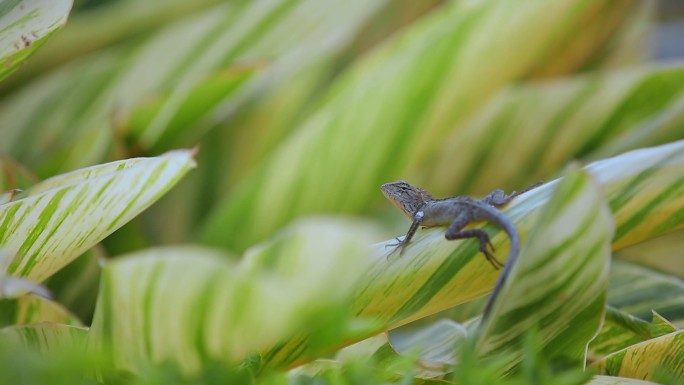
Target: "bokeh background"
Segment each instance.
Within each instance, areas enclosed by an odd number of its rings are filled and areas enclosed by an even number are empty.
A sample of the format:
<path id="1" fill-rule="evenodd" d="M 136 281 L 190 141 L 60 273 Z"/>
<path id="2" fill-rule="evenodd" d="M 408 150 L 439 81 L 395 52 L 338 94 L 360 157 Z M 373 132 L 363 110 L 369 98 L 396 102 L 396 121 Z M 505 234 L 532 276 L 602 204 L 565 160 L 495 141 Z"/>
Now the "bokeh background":
<path id="1" fill-rule="evenodd" d="M 50 280 L 49 286 L 67 306 L 87 321 L 92 315 L 98 278 L 97 257 L 109 257 L 155 245 L 193 242 L 218 247 L 238 255 L 298 218 L 330 214 L 362 217 L 384 225 L 386 239 L 403 233 L 409 223 L 384 200 L 377 187 L 388 180 L 405 179 L 442 196 L 466 194 L 482 195 L 495 188 L 518 189 L 536 181 L 553 179 L 573 158 L 585 163 L 631 150 L 684 138 L 684 4 L 679 1 L 561 1 L 543 5 L 541 1 L 513 2 L 374 0 L 142 1 L 130 0 L 76 1 L 69 21 L 19 70 L 0 84 L 0 122 L 6 187 L 21 188 L 52 175 L 116 159 L 157 155 L 172 149 L 199 147 L 198 168 L 149 210 Z M 621 252 L 623 257 L 683 276 L 681 232 Z"/>

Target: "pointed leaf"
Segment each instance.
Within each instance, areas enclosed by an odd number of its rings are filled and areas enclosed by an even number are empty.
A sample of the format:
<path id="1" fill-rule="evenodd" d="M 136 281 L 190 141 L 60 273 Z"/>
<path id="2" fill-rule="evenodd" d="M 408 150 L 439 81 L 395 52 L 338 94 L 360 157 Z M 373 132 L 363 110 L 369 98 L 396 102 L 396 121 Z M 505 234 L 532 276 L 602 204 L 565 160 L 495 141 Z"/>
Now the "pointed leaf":
<path id="1" fill-rule="evenodd" d="M 184 150 L 171 152 L 155 158 L 143 158 L 120 161 L 87 168 L 51 178 L 27 190 L 20 198 L 0 206 L 0 245 L 18 252 L 6 270 L 9 274 L 39 282 L 48 277 L 148 207 L 169 189 L 194 166 L 192 151 Z"/>
<path id="2" fill-rule="evenodd" d="M 485 192 L 490 189 L 525 182 L 538 175 L 551 175 L 567 161 L 580 157 L 598 159 L 611 156 L 640 147 L 659 144 L 684 138 L 682 131 L 675 128 L 684 123 L 684 66 L 680 63 L 675 65 L 648 65 L 627 70 L 586 74 L 541 82 L 524 83 L 507 88 L 498 94 L 468 121 L 459 126 L 444 142 L 429 171 L 430 175 L 426 183 L 438 191 L 470 191 Z"/>
<path id="3" fill-rule="evenodd" d="M 490 1 L 472 2 L 450 2 L 400 33 L 367 55 L 336 81 L 320 105 L 277 150 L 214 210 L 201 234 L 203 241 L 232 250 L 240 251 L 265 237 L 297 216 L 317 212 L 360 212 L 370 207 L 376 188 L 390 176 L 401 177 L 412 169 L 421 169 L 420 177 L 432 167 L 443 140 L 459 131 L 457 123 L 477 110 L 486 100 L 507 83 L 523 77 L 539 65 L 539 58 L 561 54 L 567 36 L 573 36 L 585 27 L 585 18 L 598 12 L 624 14 L 626 8 L 605 7 L 579 0 L 529 1 L 523 6 L 519 3 Z M 357 154 L 367 154 L 362 157 L 349 157 L 350 149 Z M 503 17 L 515 13 L 515 18 Z"/>
<path id="4" fill-rule="evenodd" d="M 382 330 L 391 329 L 482 296 L 491 291 L 498 274 L 479 252 L 477 242 L 467 241 L 451 242 L 445 241 L 443 227 L 420 230 L 401 256 L 388 256 L 391 249 L 387 248 L 394 240 L 378 245 L 373 260 L 359 283 L 353 305 L 358 316 L 372 318 L 385 325 Z M 684 140 L 672 144 L 631 152 L 591 164 L 584 169 L 598 182 L 613 211 L 619 237 L 613 240 L 612 249 L 617 249 L 684 226 L 684 194 L 679 194 L 684 187 L 681 181 L 684 168 Z M 503 211 L 515 224 L 524 245 L 537 218 L 547 214 L 543 208 L 556 185 L 563 183 L 562 179 L 545 184 L 516 198 Z M 277 353 L 267 356 L 274 366 L 281 366 L 304 362 L 309 358 L 292 355 L 294 349 L 300 352 L 305 341 L 297 340 L 283 346 L 278 346 Z M 508 240 L 504 233 L 492 225 L 478 225 L 489 233 L 499 259 L 503 261 L 509 250 Z M 590 226 L 589 222 L 563 224 L 562 226 Z M 586 304 L 597 305 L 593 296 Z M 589 333 L 588 326 L 577 333 Z M 586 234 L 587 239 L 593 239 L 591 234 Z M 567 234 L 561 229 L 558 234 Z M 583 317 L 589 313 L 576 315 Z M 579 209 L 578 213 L 587 213 Z"/>
<path id="5" fill-rule="evenodd" d="M 503 350 L 514 353 L 506 369 L 512 369 L 522 360 L 523 354 L 522 340 L 530 329 L 536 329 L 543 344 L 540 348 L 544 357 L 553 360 L 561 359 L 580 368 L 584 367 L 585 354 L 588 343 L 597 333 L 602 320 L 608 283 L 610 260 L 610 243 L 613 233 L 613 219 L 598 187 L 587 173 L 575 170 L 566 175 L 558 185 L 547 204 L 542 208 L 540 217 L 534 225 L 516 264 L 511 266 L 510 275 L 496 296 L 489 318 L 485 320 L 479 331 L 477 349 L 484 357 Z"/>
<path id="6" fill-rule="evenodd" d="M 328 350 L 351 338 L 349 297 L 360 272 L 365 271 L 367 249 L 371 239 L 375 238 L 373 227 L 357 223 L 318 219 L 295 225 L 270 242 L 252 250 L 237 265 L 231 264 L 223 253 L 196 247 L 171 247 L 147 250 L 111 261 L 103 269 L 98 303 L 92 329 L 96 341 L 111 345 L 114 362 L 121 368 L 136 371 L 147 362 L 175 361 L 185 372 L 192 372 L 213 361 L 236 364 L 258 350 L 264 351 L 304 333 L 317 335 L 310 344 L 293 355 L 311 355 L 313 351 Z"/>
<path id="7" fill-rule="evenodd" d="M 607 306 L 605 319 L 599 334 L 591 342 L 588 352 L 588 361 L 592 362 L 602 358 L 607 355 L 635 344 L 646 341 L 652 338 L 673 332 L 677 330 L 674 326 L 655 313 L 653 322 L 649 323 L 621 311 L 610 306 Z"/>
<path id="8" fill-rule="evenodd" d="M 9 75 L 40 46 L 44 43 L 51 34 L 65 23 L 72 5 L 72 0 L 54 0 L 50 1 L 30 0 L 8 0 L 0 3 L 0 80 Z"/>
<path id="9" fill-rule="evenodd" d="M 679 381 L 684 381 L 684 331 L 680 330 L 627 348 L 608 356 L 592 365 L 602 374 L 649 380 L 654 378 L 658 371 L 663 371 Z"/>

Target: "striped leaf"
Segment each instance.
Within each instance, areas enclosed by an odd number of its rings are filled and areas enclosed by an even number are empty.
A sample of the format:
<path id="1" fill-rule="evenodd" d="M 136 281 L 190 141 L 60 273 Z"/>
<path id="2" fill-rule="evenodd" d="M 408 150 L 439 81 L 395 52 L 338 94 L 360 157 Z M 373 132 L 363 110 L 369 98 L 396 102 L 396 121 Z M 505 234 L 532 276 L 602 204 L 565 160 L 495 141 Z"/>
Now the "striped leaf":
<path id="1" fill-rule="evenodd" d="M 4 248 L 0 248 L 0 300 L 5 299 L 9 299 L 20 298 L 25 295 L 29 294 L 33 294 L 41 296 L 45 298 L 50 298 L 50 292 L 43 286 L 22 278 L 12 276 L 7 273 L 8 266 L 16 255 L 11 251 Z"/>
<path id="2" fill-rule="evenodd" d="M 186 372 L 193 372 L 210 362 L 238 363 L 249 354 L 281 343 L 304 331 L 316 336 L 316 345 L 302 346 L 306 354 L 339 345 L 357 331 L 350 330 L 348 301 L 355 283 L 367 262 L 365 258 L 370 241 L 377 238 L 372 227 L 354 222 L 314 220 L 294 226 L 269 243 L 252 250 L 235 266 L 222 253 L 194 247 L 182 247 L 151 249 L 111 261 L 103 269 L 99 297 L 92 329 L 95 341 L 111 345 L 113 358 L 118 367 L 138 371 L 146 363 L 175 362 Z"/>
<path id="3" fill-rule="evenodd" d="M 218 120 L 222 120 L 238 106 L 299 70 L 337 55 L 352 42 L 366 22 L 387 0 L 358 0 L 341 3 L 330 0 L 261 0 L 242 3 L 225 2 L 194 12 L 162 28 L 140 44 L 132 44 L 111 48 L 88 56 L 60 68 L 2 101 L 0 125 L 7 128 L 0 148 L 31 167 L 41 176 L 102 162 L 113 142 L 132 142 L 146 150 L 168 149 L 171 144 L 183 141 L 189 146 Z M 223 71 L 234 72 L 246 67 L 254 67 L 259 70 L 248 80 L 235 82 L 223 89 L 207 86 L 207 82 Z M 142 106 L 156 104 L 158 108 L 146 111 L 151 114 L 143 119 L 138 115 L 131 117 Z M 36 143 L 35 136 L 39 136 L 44 139 Z"/>
<path id="4" fill-rule="evenodd" d="M 602 321 L 609 275 L 610 257 L 610 242 L 614 231 L 612 218 L 599 189 L 587 172 L 571 171 L 558 185 L 548 203 L 543 206 L 540 217 L 533 226 L 517 263 L 511 267 L 510 275 L 497 294 L 490 315 L 478 331 L 477 350 L 484 357 L 500 351 L 511 351 L 510 361 L 506 369 L 512 369 L 522 360 L 523 352 L 522 342 L 527 332 L 535 328 L 543 344 L 539 348 L 545 358 L 552 360 L 562 360 L 579 368 L 583 368 L 587 344 L 597 333 Z"/>
<path id="5" fill-rule="evenodd" d="M 16 250 L 17 254 L 7 268 L 9 274 L 39 282 L 48 277 L 134 217 L 160 197 L 194 166 L 191 150 L 172 151 L 159 157 L 131 159 L 87 168 L 56 176 L 34 186 L 13 201 L 0 206 L 0 245 L 11 250 Z"/>
<path id="6" fill-rule="evenodd" d="M 630 378 L 619 377 L 609 376 L 603 376 L 599 375 L 594 377 L 585 385 L 648 385 L 650 384 L 655 385 L 656 383 L 648 381 L 644 381 Z"/>
<path id="7" fill-rule="evenodd" d="M 85 349 L 88 336 L 88 329 L 80 327 L 58 324 L 47 323 L 39 325 L 17 326 L 0 329 L 0 341 L 4 343 L 8 341 L 16 343 L 20 346 L 29 346 L 47 354 L 54 353 L 61 351 L 72 351 Z"/>
<path id="8" fill-rule="evenodd" d="M 639 244 L 620 251 L 617 255 L 618 259 L 644 266 L 656 271 L 664 272 L 670 275 L 684 279 L 684 264 L 681 264 L 681 258 L 679 252 L 684 246 L 684 230 L 678 230 L 648 242 Z"/>
<path id="9" fill-rule="evenodd" d="M 45 322 L 76 326 L 81 326 L 80 320 L 58 303 L 35 295 L 25 295 L 15 299 L 0 299 L 0 328 L 7 326 L 37 324 Z"/>
<path id="10" fill-rule="evenodd" d="M 419 231 L 401 256 L 386 257 L 389 251 L 383 244 L 378 245 L 370 266 L 359 283 L 353 304 L 356 313 L 361 317 L 370 317 L 385 325 L 382 329 L 391 329 L 479 297 L 491 291 L 498 274 L 479 252 L 477 243 L 470 241 L 450 242 L 444 241 L 444 228 L 432 228 Z M 672 144 L 631 152 L 591 164 L 584 169 L 599 183 L 615 218 L 616 232 L 612 247 L 618 249 L 684 226 L 684 195 L 680 194 L 684 167 L 684 140 Z M 528 192 L 512 201 L 503 211 L 515 224 L 524 244 L 532 226 L 540 215 L 545 215 L 544 207 L 559 181 L 554 181 Z M 296 340 L 283 347 L 279 346 L 276 354 L 267 355 L 273 366 L 284 366 L 309 361 L 301 350 L 303 341 Z M 503 260 L 509 250 L 507 237 L 492 225 L 484 225 L 484 229 L 489 233 L 499 259 Z M 586 223 L 571 223 L 577 227 Z M 298 355 L 292 352 L 298 348 Z"/>
<path id="11" fill-rule="evenodd" d="M 653 321 L 648 323 L 627 313 L 622 312 L 608 305 L 606 312 L 606 316 L 600 332 L 591 342 L 588 352 L 588 362 L 596 361 L 607 355 L 635 344 L 676 331 L 677 328 L 657 313 L 653 312 Z"/>
<path id="12" fill-rule="evenodd" d="M 616 261 L 611 272 L 611 280 L 607 303 L 621 310 L 644 320 L 649 320 L 653 310 L 678 327 L 684 327 L 684 280 L 638 265 L 622 261 Z"/>
<path id="13" fill-rule="evenodd" d="M 643 146 L 660 144 L 684 138 L 682 131 L 675 128 L 684 124 L 684 65 L 679 63 L 672 65 L 651 65 L 606 73 L 602 72 L 541 82 L 524 83 L 507 88 L 498 94 L 471 119 L 452 132 L 442 145 L 442 151 L 435 151 L 438 157 L 427 171 L 430 175 L 426 183 L 438 191 L 469 191 L 486 192 L 491 189 L 526 182 L 539 175 L 552 175 L 569 160 L 579 158 L 604 158 Z"/>
<path id="14" fill-rule="evenodd" d="M 598 6 L 596 2 L 569 0 L 549 2 L 536 0 L 524 2 L 449 2 L 360 60 L 335 83 L 319 108 L 242 183 L 213 211 L 202 233 L 202 241 L 233 250 L 243 250 L 298 216 L 319 212 L 361 212 L 369 208 L 377 187 L 391 176 L 404 176 L 408 169 L 427 165 L 417 175 L 423 175 L 446 137 L 454 134 L 455 124 L 473 112 L 507 83 L 525 76 L 539 66 L 539 58 L 563 54 L 565 37 L 583 30 L 587 16 L 606 11 L 606 15 L 623 15 L 629 7 Z M 349 157 L 350 151 L 366 156 Z M 514 13 L 517 18 L 503 17 Z M 450 179 L 451 173 L 441 175 Z"/>
<path id="15" fill-rule="evenodd" d="M 680 382 L 684 381 L 684 331 L 680 330 L 627 348 L 608 356 L 592 365 L 602 374 L 648 380 L 663 374 L 668 375 Z"/>
<path id="16" fill-rule="evenodd" d="M 8 0 L 0 3 L 0 81 L 19 67 L 19 65 L 38 49 L 45 41 L 53 33 L 66 22 L 72 4 L 72 0 L 54 0 L 50 1 L 32 0 Z"/>

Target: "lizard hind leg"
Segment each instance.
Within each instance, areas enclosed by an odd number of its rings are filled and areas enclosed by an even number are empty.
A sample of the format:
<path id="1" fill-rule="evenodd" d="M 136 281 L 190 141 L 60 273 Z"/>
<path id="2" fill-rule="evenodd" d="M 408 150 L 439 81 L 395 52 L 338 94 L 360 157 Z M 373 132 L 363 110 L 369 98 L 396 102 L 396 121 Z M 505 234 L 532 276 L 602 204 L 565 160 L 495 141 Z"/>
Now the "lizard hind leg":
<path id="1" fill-rule="evenodd" d="M 503 264 L 495 258 L 493 254 L 489 251 L 488 246 L 494 251 L 494 247 L 489 238 L 489 235 L 484 230 L 478 229 L 472 229 L 462 230 L 471 220 L 470 216 L 465 214 L 461 214 L 450 225 L 445 234 L 445 238 L 448 240 L 452 240 L 470 238 L 478 238 L 480 242 L 479 249 L 496 270 L 503 266 Z"/>
<path id="2" fill-rule="evenodd" d="M 511 201 L 514 198 L 543 184 L 543 182 L 538 182 L 530 185 L 519 191 L 514 191 L 510 194 L 506 195 L 503 190 L 499 189 L 493 191 L 483 198 L 482 201 L 496 207 L 500 207 L 505 205 Z"/>

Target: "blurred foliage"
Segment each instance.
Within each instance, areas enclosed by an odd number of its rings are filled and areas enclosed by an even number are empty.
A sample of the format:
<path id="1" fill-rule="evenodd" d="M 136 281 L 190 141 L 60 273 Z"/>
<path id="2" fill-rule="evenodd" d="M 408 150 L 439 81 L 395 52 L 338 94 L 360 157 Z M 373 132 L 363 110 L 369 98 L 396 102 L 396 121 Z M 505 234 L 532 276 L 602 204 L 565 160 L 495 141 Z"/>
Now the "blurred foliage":
<path id="1" fill-rule="evenodd" d="M 682 237 L 684 213 L 684 62 L 651 57 L 653 31 L 662 31 L 656 3 L 642 0 L 476 1 L 334 0 L 148 0 L 11 0 L 0 4 L 0 168 L 0 246 L 9 259 L 0 264 L 0 383 L 25 384 L 409 384 L 644 384 L 643 378 L 670 384 L 684 381 Z M 484 296 L 492 290 L 498 275 L 479 254 L 474 242 L 443 242 L 443 229 L 421 230 L 403 256 L 388 259 L 382 240 L 405 231 L 408 224 L 381 199 L 380 183 L 403 178 L 441 196 L 485 193 L 495 188 L 516 189 L 536 181 L 554 179 L 573 160 L 596 162 L 518 198 L 504 211 L 520 232 L 524 248 L 509 280 L 497 289 L 493 320 L 480 322 Z M 508 253 L 508 239 L 493 226 L 485 225 L 499 256 Z M 388 339 L 376 333 L 407 324 Z M 420 344 L 439 354 L 421 355 Z"/>

